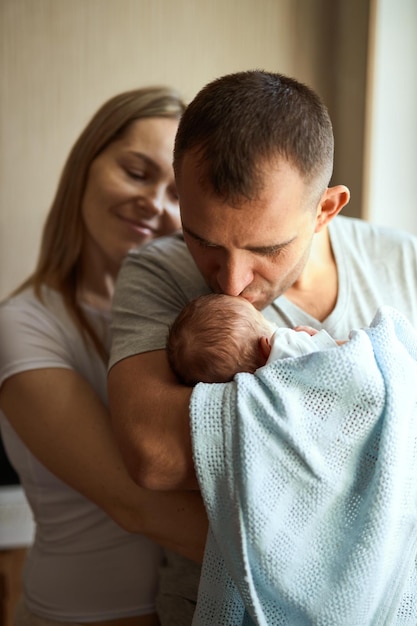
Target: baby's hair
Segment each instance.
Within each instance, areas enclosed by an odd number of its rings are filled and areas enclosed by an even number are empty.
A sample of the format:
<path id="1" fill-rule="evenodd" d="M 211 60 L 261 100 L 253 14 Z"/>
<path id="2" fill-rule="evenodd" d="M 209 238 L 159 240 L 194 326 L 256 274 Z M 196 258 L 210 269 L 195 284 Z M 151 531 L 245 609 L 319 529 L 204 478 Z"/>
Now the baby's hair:
<path id="1" fill-rule="evenodd" d="M 167 356 L 171 367 L 181 381 L 191 387 L 199 382 L 229 382 L 237 372 L 253 372 L 263 364 L 259 346 L 259 339 L 262 332 L 260 321 L 250 314 L 248 303 L 241 298 L 222 294 L 209 294 L 195 299 L 186 305 L 170 328 L 167 344 Z M 270 331 L 266 321 L 264 333 L 269 335 Z"/>

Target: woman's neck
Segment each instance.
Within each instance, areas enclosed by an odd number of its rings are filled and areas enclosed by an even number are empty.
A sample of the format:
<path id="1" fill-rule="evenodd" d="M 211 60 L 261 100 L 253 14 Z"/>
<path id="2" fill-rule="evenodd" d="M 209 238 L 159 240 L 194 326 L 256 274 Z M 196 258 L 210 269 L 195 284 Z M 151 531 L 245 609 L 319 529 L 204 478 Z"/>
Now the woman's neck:
<path id="1" fill-rule="evenodd" d="M 81 303 L 86 304 L 95 309 L 102 310 L 110 310 L 114 293 L 115 283 L 115 277 L 110 274 L 104 274 L 98 279 L 92 280 L 92 277 L 84 276 L 81 277 L 78 283 L 77 292 L 77 300 Z"/>
<path id="2" fill-rule="evenodd" d="M 102 250 L 86 237 L 83 251 L 79 260 L 77 283 L 77 300 L 96 309 L 103 310 L 110 310 L 115 288 L 115 283 L 120 266 L 120 263 L 116 263 L 109 255 L 105 255 Z"/>

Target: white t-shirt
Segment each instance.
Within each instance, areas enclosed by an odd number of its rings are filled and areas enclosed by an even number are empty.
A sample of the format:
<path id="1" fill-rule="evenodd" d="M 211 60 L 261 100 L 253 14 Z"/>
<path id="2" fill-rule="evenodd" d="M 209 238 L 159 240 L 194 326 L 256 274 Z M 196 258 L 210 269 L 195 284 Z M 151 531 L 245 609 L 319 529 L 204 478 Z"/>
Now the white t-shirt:
<path id="1" fill-rule="evenodd" d="M 155 596 L 158 578 L 158 569 L 162 553 L 160 547 L 142 536 L 125 532 L 103 511 L 48 471 L 31 453 L 13 429 L 4 415 L 0 412 L 1 431 L 7 453 L 18 473 L 34 515 L 36 530 L 34 542 L 25 564 L 23 586 L 25 603 L 34 613 L 51 620 L 86 622 L 112 619 L 150 613 L 155 610 Z M 44 303 L 40 302 L 30 288 L 0 305 L 0 385 L 13 374 L 30 370 L 54 367 L 71 369 L 80 373 L 91 385 L 103 402 L 107 406 L 106 366 L 94 350 L 88 350 L 77 329 L 67 313 L 60 295 L 55 291 L 43 288 Z M 105 345 L 110 346 L 109 314 L 85 308 L 86 315 Z"/>

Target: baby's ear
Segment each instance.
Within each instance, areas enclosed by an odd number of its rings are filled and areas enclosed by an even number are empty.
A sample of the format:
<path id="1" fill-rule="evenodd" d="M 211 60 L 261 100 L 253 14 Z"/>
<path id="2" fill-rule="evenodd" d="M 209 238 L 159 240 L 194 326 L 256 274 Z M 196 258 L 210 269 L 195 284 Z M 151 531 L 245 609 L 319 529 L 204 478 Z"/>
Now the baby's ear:
<path id="1" fill-rule="evenodd" d="M 261 336 L 259 339 L 259 348 L 261 360 L 262 365 L 265 365 L 267 361 L 272 348 L 269 337 L 265 336 Z"/>

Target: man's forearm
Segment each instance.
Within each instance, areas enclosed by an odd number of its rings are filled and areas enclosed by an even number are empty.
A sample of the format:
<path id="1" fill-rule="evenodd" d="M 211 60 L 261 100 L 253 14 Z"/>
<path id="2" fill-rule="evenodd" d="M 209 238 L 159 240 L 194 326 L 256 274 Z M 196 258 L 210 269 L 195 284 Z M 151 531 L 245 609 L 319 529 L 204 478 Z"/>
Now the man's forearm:
<path id="1" fill-rule="evenodd" d="M 192 390 L 179 384 L 170 370 L 164 351 L 157 351 L 130 357 L 115 364 L 110 371 L 108 379 L 109 402 L 113 428 L 125 462 L 130 474 L 137 484 L 148 489 L 166 490 L 177 489 L 198 489 L 192 458 L 192 448 L 189 421 L 189 402 Z"/>

